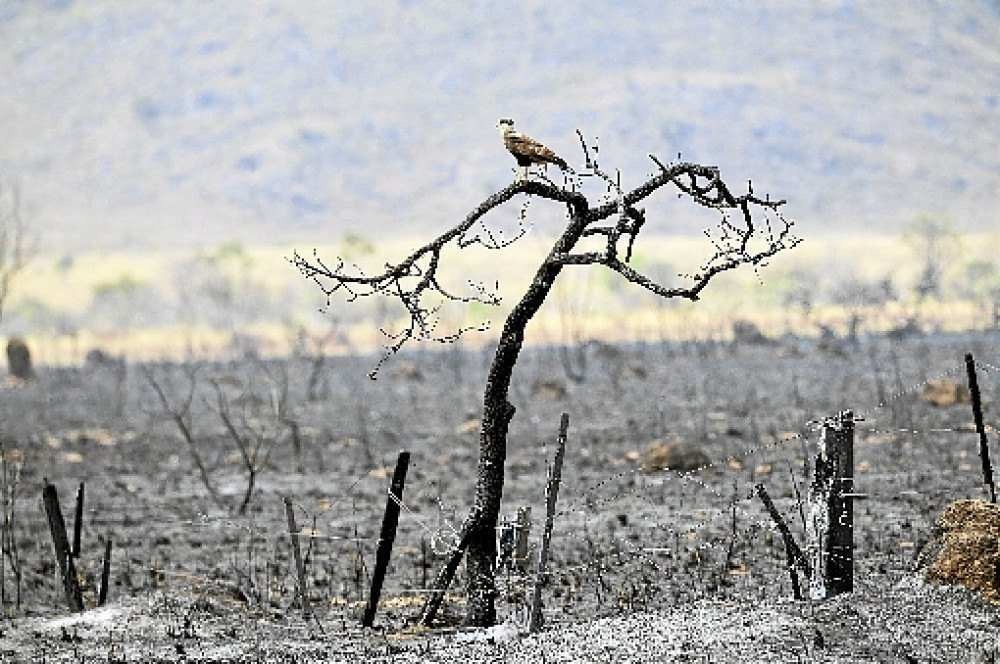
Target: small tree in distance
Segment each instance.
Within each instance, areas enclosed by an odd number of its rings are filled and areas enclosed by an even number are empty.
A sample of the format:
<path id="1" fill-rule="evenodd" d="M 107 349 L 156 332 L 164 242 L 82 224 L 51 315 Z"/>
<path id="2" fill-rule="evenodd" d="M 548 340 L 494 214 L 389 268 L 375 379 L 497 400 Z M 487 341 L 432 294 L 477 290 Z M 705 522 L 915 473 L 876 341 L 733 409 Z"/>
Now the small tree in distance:
<path id="1" fill-rule="evenodd" d="M 33 253 L 34 247 L 28 242 L 28 226 L 22 214 L 20 190 L 16 184 L 0 182 L 0 320 L 2 320 L 4 305 L 9 295 L 14 279 L 25 268 Z"/>
<path id="2" fill-rule="evenodd" d="M 395 264 L 388 262 L 378 274 L 367 274 L 356 265 L 350 271 L 342 258 L 329 266 L 314 253 L 310 260 L 294 252 L 291 262 L 326 294 L 328 306 L 334 293 L 343 292 L 349 302 L 363 296 L 380 295 L 397 299 L 409 314 L 410 324 L 394 335 L 382 330 L 390 340 L 385 353 L 369 375 L 374 379 L 381 365 L 411 339 L 449 341 L 474 328 L 463 328 L 448 336 L 434 336 L 437 309 L 422 299 L 432 292 L 452 301 L 500 304 L 498 295 L 471 281 L 472 293 L 458 296 L 443 288 L 438 278 L 442 248 L 453 242 L 462 248 L 478 243 L 495 250 L 508 246 L 524 235 L 525 228 L 511 240 L 499 241 L 489 229 L 470 237 L 470 231 L 489 212 L 523 193 L 567 206 L 567 224 L 538 268 L 530 285 L 506 319 L 486 383 L 480 432 L 480 451 L 474 503 L 429 594 L 420 621 L 430 626 L 464 553 L 467 565 L 467 625 L 488 626 L 496 622 L 494 568 L 496 556 L 495 532 L 502 499 L 508 427 L 516 409 L 508 398 L 513 370 L 523 343 L 526 326 L 541 306 L 564 266 L 601 264 L 631 282 L 665 298 L 684 298 L 695 302 L 715 275 L 746 265 L 761 267 L 773 256 L 801 241 L 790 232 L 794 223 L 780 215 L 784 201 L 756 197 L 752 191 L 736 197 L 721 178 L 718 168 L 686 162 L 665 164 L 650 154 L 658 170 L 637 188 L 627 191 L 597 164 L 597 145 L 589 147 L 578 130 L 585 165 L 561 187 L 546 178 L 518 181 L 485 199 L 457 225 Z M 715 251 L 695 274 L 681 275 L 684 285 L 660 284 L 629 265 L 635 240 L 646 222 L 645 210 L 635 206 L 670 183 L 701 206 L 717 210 L 721 218 L 715 229 L 704 231 Z M 606 194 L 595 206 L 580 189 L 587 178 L 600 179 L 607 187 Z M 582 238 L 603 237 L 603 251 L 573 251 Z"/>

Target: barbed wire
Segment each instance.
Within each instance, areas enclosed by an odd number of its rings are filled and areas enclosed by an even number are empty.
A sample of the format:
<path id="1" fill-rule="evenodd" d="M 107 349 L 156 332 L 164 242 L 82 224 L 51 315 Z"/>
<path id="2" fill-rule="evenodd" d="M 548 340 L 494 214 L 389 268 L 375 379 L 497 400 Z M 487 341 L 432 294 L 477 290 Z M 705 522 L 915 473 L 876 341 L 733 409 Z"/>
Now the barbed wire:
<path id="1" fill-rule="evenodd" d="M 961 371 L 965 371 L 965 363 L 957 364 L 935 375 L 889 394 L 886 398 L 867 410 L 855 411 L 855 419 L 867 419 L 905 396 L 909 395 L 933 381 L 944 379 Z"/>

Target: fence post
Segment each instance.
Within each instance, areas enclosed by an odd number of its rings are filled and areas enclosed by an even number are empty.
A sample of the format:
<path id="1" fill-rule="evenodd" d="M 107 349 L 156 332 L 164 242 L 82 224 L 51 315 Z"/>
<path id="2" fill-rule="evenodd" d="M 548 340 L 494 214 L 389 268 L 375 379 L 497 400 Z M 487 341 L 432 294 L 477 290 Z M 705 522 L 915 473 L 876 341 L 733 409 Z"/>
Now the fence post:
<path id="1" fill-rule="evenodd" d="M 762 483 L 757 483 L 756 492 L 782 535 L 783 541 L 785 545 L 787 565 L 792 585 L 794 600 L 801 600 L 801 591 L 796 567 L 800 568 L 809 578 L 810 574 L 810 569 L 801 550 L 795 542 L 791 532 L 780 513 L 774 505 Z"/>
<path id="2" fill-rule="evenodd" d="M 514 564 L 519 574 L 523 575 L 528 573 L 529 558 L 528 557 L 528 548 L 531 525 L 531 508 L 529 505 L 518 508 L 516 520 L 514 542 Z"/>
<path id="3" fill-rule="evenodd" d="M 105 542 L 105 550 L 102 565 L 102 573 L 100 583 L 98 599 L 98 607 L 104 606 L 107 600 L 110 584 L 110 572 L 112 549 L 112 539 L 109 535 Z"/>
<path id="4" fill-rule="evenodd" d="M 853 499 L 866 497 L 853 491 L 853 454 L 854 418 L 851 410 L 844 410 L 838 417 L 825 419 L 815 462 L 814 478 L 809 490 L 808 546 L 810 558 L 810 598 L 821 599 L 853 590 Z"/>
<path id="5" fill-rule="evenodd" d="M 76 499 L 74 518 L 74 527 L 71 554 L 74 559 L 79 558 L 81 546 L 81 537 L 85 488 L 85 483 L 81 481 L 79 484 Z"/>
<path id="6" fill-rule="evenodd" d="M 56 487 L 50 483 L 44 479 L 43 500 L 56 557 L 62 578 L 66 600 L 71 611 L 82 612 L 83 608 L 82 594 L 76 572 L 66 531 L 65 524 L 58 498 Z"/>
<path id="7" fill-rule="evenodd" d="M 307 591 L 306 584 L 304 563 L 301 554 L 300 541 L 299 543 L 300 530 L 295 520 L 293 504 L 290 496 L 285 496 L 283 500 L 285 509 L 288 528 L 292 546 L 292 550 L 295 563 L 299 594 L 303 614 L 308 616 L 312 613 Z"/>
<path id="8" fill-rule="evenodd" d="M 991 503 L 996 504 L 996 490 L 989 453 L 988 442 L 984 425 L 980 391 L 976 372 L 974 359 L 972 353 L 966 353 L 965 358 L 966 368 L 975 425 L 980 440 L 980 454 L 983 480 L 989 492 Z"/>
<path id="9" fill-rule="evenodd" d="M 376 560 L 368 602 L 362 620 L 362 626 L 367 627 L 373 626 L 375 616 L 397 529 L 400 507 L 410 456 L 409 451 L 401 451 L 398 455 L 386 503 L 376 555 Z"/>
<path id="10" fill-rule="evenodd" d="M 539 631 L 543 624 L 542 604 L 541 593 L 547 562 L 554 521 L 556 503 L 561 479 L 562 467 L 565 451 L 569 421 L 568 413 L 562 413 L 558 440 L 552 467 L 550 469 L 546 486 L 546 518 L 543 531 L 531 600 L 528 616 L 528 632 L 533 633 Z"/>

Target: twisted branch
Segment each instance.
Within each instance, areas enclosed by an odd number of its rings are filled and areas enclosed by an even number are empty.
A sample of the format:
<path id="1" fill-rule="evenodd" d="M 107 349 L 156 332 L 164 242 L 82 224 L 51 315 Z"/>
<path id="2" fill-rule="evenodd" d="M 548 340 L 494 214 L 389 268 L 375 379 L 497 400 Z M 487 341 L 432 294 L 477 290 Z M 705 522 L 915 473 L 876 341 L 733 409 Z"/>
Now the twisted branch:
<path id="1" fill-rule="evenodd" d="M 791 233 L 793 223 L 782 215 L 780 209 L 786 201 L 758 197 L 751 191 L 736 197 L 721 178 L 718 167 L 682 162 L 666 165 L 655 156 L 649 155 L 660 171 L 632 191 L 624 192 L 619 181 L 601 169 L 589 151 L 582 133 L 577 131 L 586 163 L 578 177 L 595 176 L 605 181 L 612 199 L 592 209 L 574 181 L 567 190 L 547 180 L 520 180 L 484 200 L 458 224 L 397 263 L 386 263 L 382 272 L 368 275 L 357 265 L 349 272 L 342 257 L 331 267 L 314 253 L 311 260 L 295 252 L 289 261 L 307 278 L 315 282 L 327 298 L 328 307 L 334 294 L 343 290 L 348 302 L 376 294 L 398 300 L 409 315 L 409 324 L 398 333 L 380 330 L 389 342 L 381 358 L 368 376 L 375 380 L 381 365 L 412 339 L 449 342 L 472 330 L 485 331 L 489 324 L 464 327 L 449 335 L 435 336 L 440 307 L 424 303 L 424 296 L 433 292 L 453 302 L 477 302 L 497 307 L 501 303 L 497 290 L 469 280 L 472 294 L 460 295 L 446 290 L 437 279 L 443 247 L 453 242 L 463 249 L 477 243 L 489 249 L 500 249 L 514 243 L 526 233 L 524 207 L 519 218 L 519 233 L 507 240 L 499 239 L 484 225 L 486 238 L 470 232 L 486 214 L 520 194 L 533 195 L 566 205 L 583 228 L 580 237 L 602 235 L 607 238 L 603 252 L 572 253 L 572 247 L 548 255 L 546 265 L 604 265 L 632 282 L 662 297 L 695 300 L 715 275 L 744 265 L 761 266 L 780 251 L 794 247 L 801 241 Z M 634 243 L 647 218 L 644 210 L 635 205 L 670 183 L 699 205 L 720 211 L 721 219 L 714 230 L 705 232 L 715 251 L 694 274 L 678 275 L 689 282 L 683 287 L 660 284 L 630 266 Z M 754 238 L 763 240 L 764 246 L 751 252 L 750 243 Z M 753 208 L 763 209 L 763 222 L 754 218 Z M 620 256 L 619 242 L 627 237 L 623 260 Z M 777 219 L 777 228 L 768 217 L 769 213 Z"/>
<path id="2" fill-rule="evenodd" d="M 486 331 L 488 324 L 466 327 L 448 335 L 434 336 L 440 306 L 432 307 L 423 303 L 423 297 L 430 293 L 436 293 L 451 301 L 480 303 L 498 307 L 502 299 L 483 284 L 468 281 L 473 294 L 460 296 L 445 289 L 438 280 L 441 250 L 452 241 L 462 248 L 478 243 L 488 248 L 499 249 L 508 246 L 524 235 L 525 228 L 513 239 L 500 242 L 486 229 L 490 241 L 484 242 L 478 235 L 470 236 L 469 231 L 489 212 L 519 194 L 537 195 L 569 205 L 586 205 L 586 200 L 581 194 L 563 189 L 551 184 L 535 181 L 519 181 L 486 199 L 459 224 L 413 252 L 398 264 L 386 263 L 382 273 L 367 275 L 355 265 L 355 274 L 347 273 L 344 260 L 338 256 L 335 266 L 328 266 L 314 251 L 312 261 L 295 252 L 290 261 L 305 277 L 315 282 L 326 297 L 328 307 L 334 294 L 342 290 L 346 293 L 348 302 L 367 296 L 380 295 L 397 299 L 410 316 L 410 324 L 398 333 L 380 330 L 389 341 L 384 354 L 368 376 L 375 379 L 382 364 L 412 339 L 449 342 L 472 330 Z M 404 285 L 404 279 L 418 279 L 417 283 Z"/>

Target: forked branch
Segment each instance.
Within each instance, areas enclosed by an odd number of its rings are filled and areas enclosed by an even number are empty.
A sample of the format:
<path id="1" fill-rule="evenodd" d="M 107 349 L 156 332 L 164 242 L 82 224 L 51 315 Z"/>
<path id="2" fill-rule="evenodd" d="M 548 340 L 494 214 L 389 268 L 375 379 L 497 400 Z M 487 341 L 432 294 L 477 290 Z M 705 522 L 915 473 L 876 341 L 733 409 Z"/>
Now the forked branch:
<path id="1" fill-rule="evenodd" d="M 144 365 L 141 369 L 144 377 L 157 396 L 165 414 L 172 420 L 182 436 L 198 471 L 203 485 L 216 506 L 228 513 L 229 508 L 215 488 L 210 478 L 191 429 L 191 408 L 197 384 L 196 376 L 200 367 L 196 365 L 187 371 L 189 386 L 188 394 L 180 407 L 172 406 L 163 388 L 155 378 L 151 370 Z"/>
<path id="2" fill-rule="evenodd" d="M 411 339 L 449 342 L 472 330 L 485 331 L 487 324 L 462 328 L 451 334 L 436 337 L 434 333 L 438 322 L 436 316 L 441 306 L 432 306 L 423 301 L 426 295 L 436 293 L 447 300 L 466 303 L 475 302 L 496 306 L 501 302 L 496 290 L 470 280 L 471 294 L 457 295 L 443 287 L 438 277 L 441 253 L 446 245 L 454 242 L 461 249 L 478 243 L 488 248 L 501 249 L 517 240 L 499 241 L 485 228 L 486 240 L 472 230 L 487 213 L 521 193 L 534 194 L 571 205 L 586 205 L 586 200 L 581 194 L 561 189 L 553 185 L 535 181 L 521 181 L 513 184 L 486 199 L 459 224 L 412 253 L 399 263 L 386 263 L 384 270 L 376 274 L 367 274 L 357 266 L 349 272 L 344 260 L 338 257 L 333 265 L 328 265 L 314 253 L 311 260 L 295 252 L 290 260 L 303 276 L 314 281 L 326 296 L 328 306 L 335 292 L 344 292 L 349 303 L 360 297 L 380 295 L 397 299 L 410 317 L 409 325 L 396 334 L 381 330 L 389 341 L 385 353 L 369 375 L 373 380 L 384 361 L 397 352 Z"/>
<path id="3" fill-rule="evenodd" d="M 370 274 L 338 257 L 333 264 L 327 264 L 314 251 L 311 260 L 296 252 L 290 260 L 303 276 L 314 281 L 326 297 L 328 307 L 334 295 L 341 291 L 348 302 L 377 294 L 400 301 L 410 320 L 400 332 L 381 331 L 388 341 L 383 355 L 369 375 L 374 380 L 382 364 L 412 339 L 449 342 L 472 330 L 486 331 L 488 324 L 464 327 L 448 335 L 436 335 L 440 305 L 427 304 L 424 297 L 434 293 L 452 302 L 478 302 L 498 307 L 501 301 L 497 289 L 469 280 L 470 294 L 459 295 L 443 287 L 438 275 L 443 248 L 453 242 L 461 249 L 477 243 L 494 250 L 509 246 L 522 235 L 503 241 L 496 238 L 485 225 L 483 235 L 472 231 L 489 212 L 520 194 L 533 195 L 567 205 L 571 219 L 583 225 L 581 237 L 600 235 L 607 237 L 604 251 L 583 253 L 555 252 L 545 260 L 554 264 L 567 265 L 601 264 L 661 297 L 695 300 L 715 275 L 745 265 L 760 266 L 783 249 L 794 247 L 800 240 L 791 234 L 793 223 L 779 213 L 784 200 L 761 199 L 750 192 L 736 197 L 720 177 L 719 168 L 686 162 L 666 165 L 653 155 L 649 155 L 661 171 L 631 191 L 623 191 L 619 180 L 602 171 L 579 132 L 586 165 L 579 176 L 596 176 L 607 182 L 612 200 L 593 209 L 574 183 L 570 190 L 546 181 L 518 181 L 484 200 L 458 224 L 397 263 L 386 263 L 382 272 Z M 630 267 L 635 240 L 646 221 L 646 213 L 635 205 L 670 183 L 700 205 L 720 211 L 721 219 L 714 231 L 705 232 L 716 251 L 694 274 L 684 275 L 687 284 L 670 286 L 659 283 Z M 754 206 L 765 211 L 764 220 L 756 220 L 752 213 Z M 764 243 L 751 251 L 750 244 L 755 237 Z M 738 221 L 732 220 L 730 210 L 738 210 Z M 626 245 L 620 250 L 619 243 L 626 238 Z M 777 223 L 766 217 L 770 212 Z"/>

